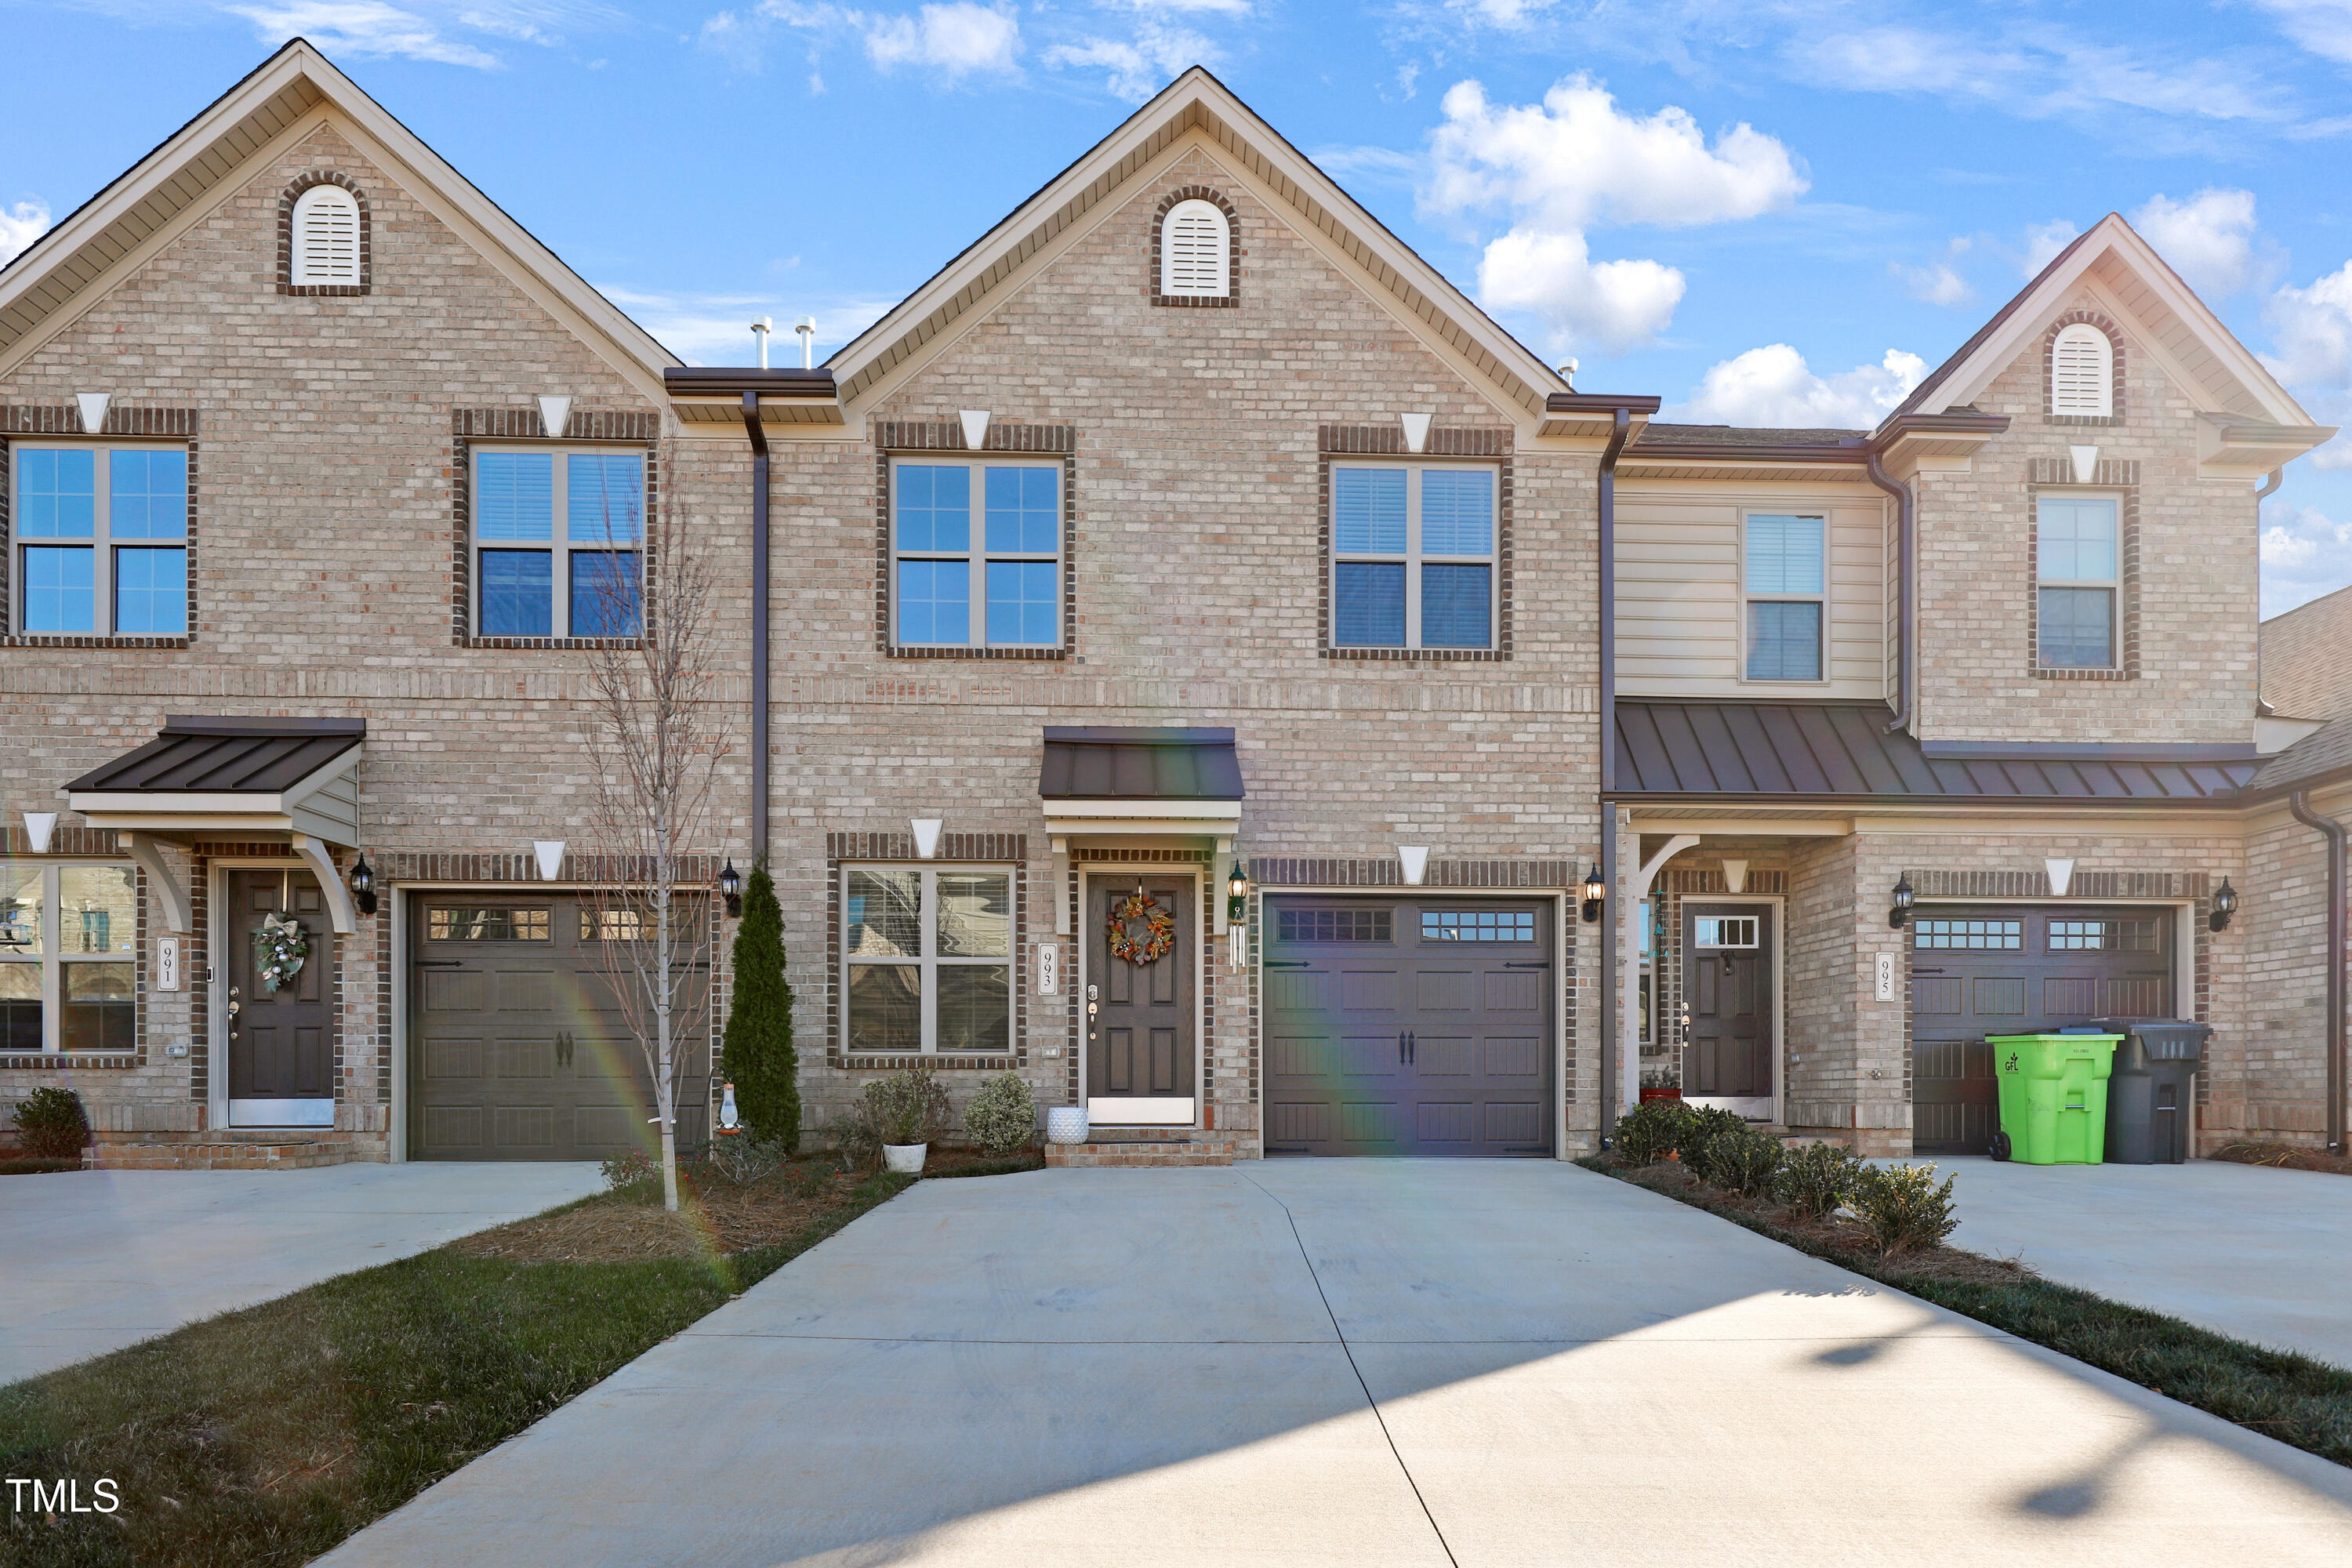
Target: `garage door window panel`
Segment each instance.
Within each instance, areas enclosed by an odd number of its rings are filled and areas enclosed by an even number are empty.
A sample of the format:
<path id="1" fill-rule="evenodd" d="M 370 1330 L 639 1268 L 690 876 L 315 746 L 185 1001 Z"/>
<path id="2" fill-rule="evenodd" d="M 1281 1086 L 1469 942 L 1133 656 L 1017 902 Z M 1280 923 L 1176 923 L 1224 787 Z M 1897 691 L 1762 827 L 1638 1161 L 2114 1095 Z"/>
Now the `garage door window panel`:
<path id="1" fill-rule="evenodd" d="M 850 868 L 844 878 L 845 1048 L 851 1055 L 938 1054 L 962 1056 L 1009 1053 L 1011 1047 L 1012 876 L 1008 870 Z"/>

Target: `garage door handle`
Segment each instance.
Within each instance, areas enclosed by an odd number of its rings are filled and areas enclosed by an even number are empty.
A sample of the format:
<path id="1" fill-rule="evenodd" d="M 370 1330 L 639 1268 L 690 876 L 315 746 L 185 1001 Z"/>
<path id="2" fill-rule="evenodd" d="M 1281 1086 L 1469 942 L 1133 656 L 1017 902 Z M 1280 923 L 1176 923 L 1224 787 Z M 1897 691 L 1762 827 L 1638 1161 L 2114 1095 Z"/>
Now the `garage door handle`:
<path id="1" fill-rule="evenodd" d="M 1401 1031 L 1398 1037 L 1400 1065 L 1405 1065 L 1407 1059 L 1406 1051 L 1406 1035 Z"/>
<path id="2" fill-rule="evenodd" d="M 1406 1038 L 1409 1062 L 1417 1063 L 1417 1035 L 1412 1032 L 1407 1032 Z"/>
<path id="3" fill-rule="evenodd" d="M 1536 961 L 1534 962 L 1506 962 L 1502 967 L 1520 969 L 1546 969 L 1549 967 L 1548 961 Z"/>
<path id="4" fill-rule="evenodd" d="M 1262 961 L 1262 968 L 1304 968 L 1311 966 L 1311 961 L 1287 961 L 1268 959 Z"/>
<path id="5" fill-rule="evenodd" d="M 415 960 L 415 967 L 461 967 L 464 962 L 460 960 Z"/>

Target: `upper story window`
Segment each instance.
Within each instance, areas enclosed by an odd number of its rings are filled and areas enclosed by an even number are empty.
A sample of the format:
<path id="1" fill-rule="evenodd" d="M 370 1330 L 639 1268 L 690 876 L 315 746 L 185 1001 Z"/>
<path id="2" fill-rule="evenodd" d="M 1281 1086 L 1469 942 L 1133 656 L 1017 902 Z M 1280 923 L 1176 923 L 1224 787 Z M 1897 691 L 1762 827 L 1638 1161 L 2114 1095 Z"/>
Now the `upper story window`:
<path id="1" fill-rule="evenodd" d="M 296 286 L 357 286 L 362 283 L 360 208 L 353 195 L 337 184 L 322 184 L 311 186 L 297 199 L 293 209 L 289 281 Z"/>
<path id="2" fill-rule="evenodd" d="M 602 637 L 635 636 L 641 628 L 640 557 L 646 505 L 646 459 L 641 451 L 476 447 L 471 455 L 477 634 L 484 637 Z"/>
<path id="3" fill-rule="evenodd" d="M 1496 562 L 1497 471 L 1488 467 L 1393 463 L 1335 463 L 1331 468 L 1332 640 L 1335 647 L 1489 649 L 1496 645 Z"/>
<path id="4" fill-rule="evenodd" d="M 936 869 L 873 866 L 845 868 L 843 879 L 844 1044 L 849 1054 L 923 1053 L 962 1055 L 1005 1053 L 1011 1048 L 1013 1005 L 1010 963 L 1014 941 L 1011 872 L 992 868 Z"/>
<path id="5" fill-rule="evenodd" d="M 188 455 L 185 447 L 115 447 L 18 442 L 12 448 L 16 631 L 26 634 L 183 637 L 188 631 Z"/>
<path id="6" fill-rule="evenodd" d="M 1160 293 L 1168 297 L 1223 297 L 1231 291 L 1230 265 L 1231 236 L 1230 220 L 1218 205 L 1195 197 L 1175 204 L 1163 217 L 1160 244 Z"/>
<path id="7" fill-rule="evenodd" d="M 927 458 L 894 460 L 891 468 L 892 640 L 900 647 L 1058 647 L 1062 639 L 1064 468 L 1059 461 L 943 461 Z"/>
<path id="8" fill-rule="evenodd" d="M 2037 499 L 2037 660 L 2043 668 L 2111 668 L 2116 667 L 2116 626 L 2119 583 L 2118 505 L 2114 498 L 2043 495 Z"/>
<path id="9" fill-rule="evenodd" d="M 2105 417 L 2113 415 L 2113 346 L 2106 335 L 2095 326 L 2078 322 L 2062 329 L 2053 344 L 2050 376 L 2050 410 L 2051 414 Z"/>
<path id="10" fill-rule="evenodd" d="M 0 860 L 0 1053 L 129 1051 L 136 1049 L 137 900 L 133 870 L 129 865 Z"/>
<path id="11" fill-rule="evenodd" d="M 1818 681 L 1823 679 L 1823 638 L 1826 598 L 1825 519 L 1818 516 L 1749 514 L 1745 519 L 1742 567 L 1746 604 L 1746 679 L 1754 680 Z"/>

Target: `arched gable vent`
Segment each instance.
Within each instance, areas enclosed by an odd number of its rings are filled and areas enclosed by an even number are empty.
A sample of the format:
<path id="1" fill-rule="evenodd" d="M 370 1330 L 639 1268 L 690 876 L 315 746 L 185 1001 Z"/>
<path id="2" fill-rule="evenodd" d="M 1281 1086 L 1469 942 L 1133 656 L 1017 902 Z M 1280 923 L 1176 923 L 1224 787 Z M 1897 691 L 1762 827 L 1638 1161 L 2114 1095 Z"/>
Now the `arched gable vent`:
<path id="1" fill-rule="evenodd" d="M 1162 220 L 1160 294 L 1171 297 L 1221 297 L 1230 293 L 1230 230 L 1227 216 L 1218 206 L 1203 199 L 1187 199 L 1171 208 Z"/>
<path id="2" fill-rule="evenodd" d="M 2062 416 L 2109 416 L 2114 408 L 2114 351 L 2109 338 L 2096 327 L 2078 321 L 2060 331 L 2051 350 L 2050 413 Z"/>
<path id="3" fill-rule="evenodd" d="M 297 199 L 293 210 L 289 283 L 299 287 L 356 287 L 362 284 L 361 243 L 362 217 L 357 201 L 351 192 L 332 184 L 312 185 Z"/>

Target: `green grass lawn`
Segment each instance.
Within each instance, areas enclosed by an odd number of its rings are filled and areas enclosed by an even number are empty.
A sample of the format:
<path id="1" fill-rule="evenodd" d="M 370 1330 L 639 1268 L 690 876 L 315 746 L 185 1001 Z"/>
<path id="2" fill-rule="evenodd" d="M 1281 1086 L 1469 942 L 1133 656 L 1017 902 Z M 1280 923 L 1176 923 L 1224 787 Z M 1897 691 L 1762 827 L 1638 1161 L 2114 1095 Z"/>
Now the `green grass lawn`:
<path id="1" fill-rule="evenodd" d="M 0 1560 L 16 1568 L 92 1565 L 249 1568 L 304 1563 L 559 1406 L 909 1184 L 907 1177 L 877 1175 L 849 1187 L 791 1239 L 727 1258 L 601 1263 L 502 1261 L 437 1251 L 341 1278 L 52 1373 L 0 1388 L 0 1475 L 79 1479 L 86 1500 L 97 1478 L 112 1478 L 122 1501 L 118 1513 L 57 1516 L 0 1510 Z"/>
<path id="2" fill-rule="evenodd" d="M 2299 1353 L 2263 1349 L 2155 1311 L 2114 1301 L 2089 1291 L 2026 1275 L 2012 1280 L 1955 1279 L 1901 1255 L 1884 1258 L 1848 1247 L 1825 1246 L 1703 1184 L 1672 1192 L 1639 1180 L 1609 1159 L 1587 1158 L 1577 1163 L 1701 1208 L 1778 1241 L 2335 1462 L 2352 1467 L 2352 1373 Z"/>

